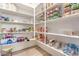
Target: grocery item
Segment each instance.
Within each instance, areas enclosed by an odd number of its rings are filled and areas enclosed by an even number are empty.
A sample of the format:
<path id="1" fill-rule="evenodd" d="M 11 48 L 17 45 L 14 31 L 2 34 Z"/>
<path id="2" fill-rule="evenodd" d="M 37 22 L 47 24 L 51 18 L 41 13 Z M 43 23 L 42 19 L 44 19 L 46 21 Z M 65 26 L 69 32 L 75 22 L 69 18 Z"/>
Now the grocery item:
<path id="1" fill-rule="evenodd" d="M 25 41 L 24 37 L 18 37 L 17 40 L 17 42 L 20 42 Z"/>
<path id="2" fill-rule="evenodd" d="M 10 38 L 7 42 L 7 44 L 9 44 L 13 43 L 13 42 Z"/>
<path id="3" fill-rule="evenodd" d="M 60 13 L 57 11 L 56 11 L 52 13 L 50 17 L 49 15 L 49 19 L 55 19 L 61 17 Z"/>
<path id="4" fill-rule="evenodd" d="M 4 20 L 5 21 L 9 21 L 9 17 L 5 17 Z"/>
<path id="5" fill-rule="evenodd" d="M 12 27 L 14 28 L 1 28 L 1 32 L 24 32 L 28 31 L 29 32 L 33 31 L 33 27 L 23 28 L 19 29 L 16 27 Z"/>
<path id="6" fill-rule="evenodd" d="M 1 32 L 5 32 L 6 28 L 1 28 Z"/>
<path id="7" fill-rule="evenodd" d="M 55 45 L 57 41 L 55 40 L 49 40 L 49 45 L 51 46 Z"/>
<path id="8" fill-rule="evenodd" d="M 79 49 L 77 45 L 70 43 L 69 43 L 64 47 L 63 51 L 65 51 L 63 52 L 69 55 L 78 55 L 79 51 L 78 52 Z"/>
<path id="9" fill-rule="evenodd" d="M 65 3 L 64 5 L 65 9 L 67 7 L 71 7 L 71 3 Z"/>
<path id="10" fill-rule="evenodd" d="M 1 16 L 0 15 L 0 20 L 3 21 L 9 21 L 10 20 L 9 17 Z"/>
<path id="11" fill-rule="evenodd" d="M 67 43 L 61 42 L 59 42 L 59 46 L 57 48 L 62 50 L 65 46 Z"/>
<path id="12" fill-rule="evenodd" d="M 8 38 L 13 38 L 13 35 L 11 34 L 5 34 L 5 39 Z"/>
<path id="13" fill-rule="evenodd" d="M 64 9 L 63 17 L 64 16 L 72 14 L 71 13 L 71 3 L 65 3 L 64 5 L 63 3 Z"/>
<path id="14" fill-rule="evenodd" d="M 0 43 L 2 45 L 3 44 L 7 44 L 7 39 L 2 39 Z"/>
<path id="15" fill-rule="evenodd" d="M 73 3 L 71 4 L 72 6 L 71 5 L 72 10 L 74 10 L 79 9 L 79 4 L 77 3 Z"/>
<path id="16" fill-rule="evenodd" d="M 29 26 L 28 31 L 32 31 L 33 29 L 34 28 L 30 27 Z"/>
<path id="17" fill-rule="evenodd" d="M 26 36 L 25 39 L 25 40 L 30 41 Z"/>
<path id="18" fill-rule="evenodd" d="M 44 42 L 45 38 L 45 36 L 46 35 L 42 34 L 37 35 L 39 36 L 39 40 L 43 42 Z"/>
<path id="19" fill-rule="evenodd" d="M 79 13 L 79 3 L 73 3 L 71 4 L 72 6 L 71 7 L 72 11 L 71 12 L 72 14 L 77 13 Z"/>

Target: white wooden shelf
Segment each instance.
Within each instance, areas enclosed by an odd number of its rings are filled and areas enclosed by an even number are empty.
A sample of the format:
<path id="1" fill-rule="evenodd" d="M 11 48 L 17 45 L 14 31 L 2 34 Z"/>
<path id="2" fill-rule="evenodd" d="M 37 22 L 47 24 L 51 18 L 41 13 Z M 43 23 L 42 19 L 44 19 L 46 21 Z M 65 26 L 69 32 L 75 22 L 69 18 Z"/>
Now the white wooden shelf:
<path id="1" fill-rule="evenodd" d="M 15 44 L 18 43 L 20 44 L 26 42 L 30 42 L 28 41 L 23 41 L 21 42 L 17 42 L 10 44 L 6 44 L 0 45 L 1 46 L 10 46 Z M 30 41 L 34 41 L 36 39 L 30 39 Z"/>
<path id="2" fill-rule="evenodd" d="M 41 34 L 45 34 L 58 36 L 67 37 L 71 38 L 75 38 L 79 39 L 79 36 L 69 35 L 63 34 L 51 33 L 40 32 L 36 32 L 34 33 Z"/>
<path id="3" fill-rule="evenodd" d="M 31 33 L 35 33 L 33 31 L 31 32 L 0 32 L 0 34 L 5 34 L 9 33 L 14 34 L 24 34 Z"/>
<path id="4" fill-rule="evenodd" d="M 33 18 L 33 15 L 21 13 L 17 11 L 13 11 L 5 9 L 0 8 L 0 12 L 3 13 L 9 14 L 13 15 L 18 16 L 29 18 Z"/>
<path id="5" fill-rule="evenodd" d="M 79 39 L 79 36 L 69 35 L 61 34 L 51 33 L 47 33 L 45 34 L 51 35 L 60 36 L 64 37 L 75 38 Z"/>
<path id="6" fill-rule="evenodd" d="M 28 23 L 16 22 L 4 21 L 0 21 L 1 24 L 13 24 L 24 25 L 33 25 L 33 23 Z"/>
<path id="7" fill-rule="evenodd" d="M 79 20 L 76 18 L 79 18 L 79 13 L 75 13 L 75 14 L 68 15 L 57 18 L 58 19 L 47 20 L 46 23 L 50 23 L 53 22 L 51 23 L 58 22 L 70 20 L 72 21 L 73 20 Z"/>
<path id="8" fill-rule="evenodd" d="M 61 54 L 65 56 L 69 56 L 63 52 L 63 51 L 50 46 L 37 40 L 37 42 L 49 48 L 49 50 L 51 49 L 56 51 Z M 52 51 L 51 52 L 53 55 Z M 40 47 L 42 47 L 41 45 Z M 45 48 L 44 46 L 43 48 Z M 48 52 L 49 52 L 50 51 L 48 51 Z"/>
<path id="9" fill-rule="evenodd" d="M 35 41 L 36 43 L 35 39 L 30 39 L 30 41 L 17 42 L 12 44 L 0 45 L 2 48 L 9 47 L 7 46 L 12 46 L 13 48 L 13 52 L 24 49 L 30 47 L 35 46 Z M 17 48 L 17 46 L 18 46 L 18 47 Z"/>

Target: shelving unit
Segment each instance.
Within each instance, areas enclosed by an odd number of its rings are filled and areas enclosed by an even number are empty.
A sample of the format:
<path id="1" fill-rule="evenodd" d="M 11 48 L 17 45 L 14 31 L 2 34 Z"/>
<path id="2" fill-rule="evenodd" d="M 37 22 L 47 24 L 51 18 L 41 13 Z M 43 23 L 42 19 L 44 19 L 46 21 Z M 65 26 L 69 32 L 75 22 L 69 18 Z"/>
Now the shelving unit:
<path id="1" fill-rule="evenodd" d="M 16 22 L 4 21 L 0 21 L 1 24 L 12 24 L 23 25 L 33 25 L 33 23 L 26 23 L 20 22 Z"/>
<path id="2" fill-rule="evenodd" d="M 23 34 L 32 33 L 34 32 L 4 32 L 0 33 L 1 34 L 9 34 L 7 33 L 12 34 Z"/>
<path id="3" fill-rule="evenodd" d="M 12 51 L 14 52 L 22 49 L 37 45 L 38 46 L 45 50 L 46 51 L 50 54 L 56 56 L 71 56 L 69 55 L 68 54 L 64 52 L 65 46 L 63 46 L 63 49 L 59 49 L 54 47 L 53 44 L 51 47 L 49 43 L 51 43 L 50 40 L 55 40 L 59 43 L 65 44 L 65 45 L 69 44 L 73 43 L 71 44 L 79 45 L 79 25 L 78 27 L 79 23 L 79 13 L 78 13 L 74 11 L 77 11 L 71 7 L 72 5 L 71 6 L 67 5 L 69 6 L 64 6 L 64 4 L 60 3 L 52 4 L 54 3 L 50 4 L 52 3 L 41 3 L 35 8 L 35 15 L 32 13 L 34 13 L 33 9 L 34 10 L 33 8 L 27 7 L 25 9 L 25 6 L 21 4 L 14 4 L 17 8 L 17 10 L 15 11 L 8 10 L 6 9 L 0 8 L 0 16 L 8 17 L 12 20 L 8 21 L 0 20 L 0 30 L 3 28 L 9 28 L 7 29 L 12 28 L 10 29 L 15 28 L 17 28 L 17 30 L 13 32 L 12 30 L 12 32 L 8 31 L 2 32 L 0 31 L 0 35 L 2 35 L 2 36 L 6 34 L 12 34 L 16 36 L 16 38 L 19 37 L 26 37 L 26 36 L 28 37 L 30 41 L 15 42 L 11 44 L 8 44 L 0 45 L 1 46 L 3 47 L 10 46 L 14 47 Z M 32 29 L 28 31 L 22 31 L 23 28 L 24 30 L 29 27 L 29 26 L 33 28 Z M 19 29 L 20 29 L 20 31 L 16 31 Z M 65 9 L 70 8 L 67 10 Z M 77 9 L 78 12 L 79 10 L 79 9 Z M 23 10 L 18 10 L 21 9 Z M 26 12 L 21 12 L 24 11 Z M 13 21 L 16 20 L 18 21 Z M 34 35 L 35 33 L 35 37 Z M 1 40 L 3 40 L 2 38 Z M 67 13 L 69 14 L 66 14 Z"/>
<path id="4" fill-rule="evenodd" d="M 24 31 L 17 31 L 18 30 L 20 30 L 26 28 L 26 29 L 30 27 L 34 28 L 32 27 L 34 27 L 34 23 L 33 20 L 34 22 L 33 16 L 34 18 L 33 13 L 33 8 L 26 6 L 23 5 L 18 3 L 19 4 L 16 4 L 12 3 L 15 5 L 16 9 L 16 11 L 6 9 L 0 8 L 0 17 L 4 16 L 2 17 L 8 17 L 9 19 L 10 20 L 6 20 L 0 19 L 0 35 L 2 35 L 2 37 L 7 34 L 17 35 L 16 36 L 17 38 L 16 39 L 19 37 L 26 37 L 31 41 L 26 41 L 26 40 L 19 42 L 16 41 L 15 43 L 14 41 L 10 44 L 1 44 L 1 41 L 6 39 L 8 41 L 8 39 L 11 39 L 13 40 L 14 38 L 15 37 L 11 38 L 7 38 L 7 39 L 5 37 L 4 39 L 0 38 L 0 42 L 1 46 L 0 44 L 0 50 L 6 50 L 7 48 L 5 47 L 12 46 L 13 47 L 12 52 L 13 52 L 26 48 L 30 47 L 35 45 L 35 40 L 31 38 L 34 38 L 34 32 L 32 28 L 32 30 Z M 13 32 L 9 31 L 11 28 L 16 28 L 16 30 L 16 31 L 12 31 Z M 6 30 L 2 32 L 2 30 L 1 32 L 2 28 L 5 28 Z"/>
<path id="5" fill-rule="evenodd" d="M 46 6 L 43 7 L 47 9 L 44 10 L 38 11 L 38 13 L 36 13 L 36 17 L 38 17 L 40 16 L 38 15 L 44 13 L 43 17 L 44 16 L 45 17 L 44 20 L 46 20 L 41 22 L 36 18 L 36 22 L 38 20 L 38 23 L 34 23 L 37 25 L 36 28 L 38 27 L 39 28 L 43 23 L 44 29 L 45 27 L 47 31 L 42 32 L 36 31 L 36 35 L 39 37 L 40 34 L 43 34 L 47 37 L 43 40 L 46 41 L 48 40 L 48 41 L 52 39 L 56 39 L 57 41 L 61 41 L 63 43 L 70 43 L 74 44 L 79 45 L 79 41 L 78 43 L 79 39 L 78 41 L 79 37 L 79 33 L 78 30 L 79 32 L 78 28 L 79 29 L 78 25 L 79 23 L 79 19 L 78 21 L 79 17 L 79 13 L 77 12 L 78 10 L 79 10 L 78 8 L 77 11 L 76 10 L 73 10 L 73 8 L 71 6 L 70 9 L 71 7 L 70 14 L 63 15 L 66 13 L 69 13 L 69 9 L 67 11 L 66 8 L 65 9 L 64 4 L 60 3 L 62 4 L 55 4 L 52 6 L 48 6 L 50 7 L 46 8 Z M 47 51 L 52 54 L 54 54 L 54 52 L 57 52 L 62 54 L 59 54 L 59 55 L 63 54 L 61 55 L 67 55 L 68 57 L 68 55 L 64 53 L 64 52 L 60 50 L 50 46 L 48 44 L 47 45 L 45 41 L 44 44 L 43 41 L 42 43 L 38 37 L 38 40 L 40 47 Z M 52 18 L 50 19 L 47 18 L 47 12 L 49 12 L 47 11 L 52 12 L 48 10 L 51 10 L 56 9 L 54 8 L 59 8 L 59 10 L 61 17 L 59 17 L 55 19 Z M 39 9 L 42 8 L 38 6 L 36 9 L 36 12 L 38 8 Z M 45 46 L 49 46 L 50 48 L 49 49 L 45 47 Z M 50 52 L 49 51 L 51 49 L 53 50 Z M 44 4 L 46 5 L 48 4 Z M 75 13 L 74 11 L 75 11 L 76 11 Z M 41 45 L 45 45 L 43 46 Z M 56 54 L 57 57 L 57 53 Z M 71 32 L 68 32 L 69 31 Z M 54 50 L 56 51 L 53 51 Z"/>
<path id="6" fill-rule="evenodd" d="M 74 38 L 79 39 L 79 36 L 68 35 L 62 34 L 51 33 L 47 33 L 45 34 L 51 35 L 60 36 L 65 37 Z"/>

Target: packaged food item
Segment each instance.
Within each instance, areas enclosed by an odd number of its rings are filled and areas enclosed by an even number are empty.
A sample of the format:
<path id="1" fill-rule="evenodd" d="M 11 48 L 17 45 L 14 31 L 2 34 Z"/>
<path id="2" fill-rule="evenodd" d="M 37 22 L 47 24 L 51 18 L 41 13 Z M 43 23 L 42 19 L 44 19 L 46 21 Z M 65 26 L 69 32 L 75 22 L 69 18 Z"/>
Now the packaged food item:
<path id="1" fill-rule="evenodd" d="M 47 14 L 49 15 L 48 18 L 49 20 L 54 19 L 61 17 L 60 12 L 58 11 L 52 11 L 52 13 Z"/>
<path id="2" fill-rule="evenodd" d="M 59 44 L 58 40 L 53 46 L 54 48 L 58 49 L 59 45 Z"/>
<path id="3" fill-rule="evenodd" d="M 12 40 L 14 43 L 17 42 L 17 38 L 15 36 Z"/>
<path id="4" fill-rule="evenodd" d="M 62 50 L 65 46 L 67 44 L 63 42 L 59 42 L 59 46 L 57 48 Z"/>
<path id="5" fill-rule="evenodd" d="M 59 17 L 61 17 L 60 11 L 60 7 L 59 9 L 58 5 L 53 5 L 55 6 L 51 6 L 51 8 L 47 9 L 46 14 L 46 16 L 48 20 L 55 19 Z"/>
<path id="6" fill-rule="evenodd" d="M 13 30 L 13 32 L 16 32 L 16 26 Z"/>
<path id="7" fill-rule="evenodd" d="M 64 16 L 72 14 L 71 13 L 71 9 L 72 11 L 71 7 L 71 3 L 65 3 L 64 5 L 63 3 L 64 9 L 63 17 Z"/>
<path id="8" fill-rule="evenodd" d="M 13 38 L 13 35 L 11 34 L 5 34 L 5 38 Z"/>
<path id="9" fill-rule="evenodd" d="M 70 43 L 69 43 L 64 47 L 63 51 L 65 51 L 63 52 L 69 55 L 78 55 L 78 49 L 77 45 Z"/>
<path id="10" fill-rule="evenodd" d="M 41 42 L 44 42 L 45 38 L 45 35 L 44 34 L 40 34 L 39 33 L 38 38 Z"/>
<path id="11" fill-rule="evenodd" d="M 71 5 L 72 10 L 76 10 L 79 9 L 79 4 L 77 3 L 71 3 L 72 7 Z"/>
<path id="12" fill-rule="evenodd" d="M 59 12 L 54 12 L 52 16 L 54 20 L 55 19 L 58 18 L 61 16 Z"/>
<path id="13" fill-rule="evenodd" d="M 4 16 L 0 16 L 0 21 L 4 21 L 5 17 Z"/>
<path id="14" fill-rule="evenodd" d="M 17 42 L 21 42 L 26 40 L 25 39 L 24 37 L 17 37 Z"/>
<path id="15" fill-rule="evenodd" d="M 5 21 L 9 21 L 9 17 L 5 17 L 4 20 Z"/>
<path id="16" fill-rule="evenodd" d="M 57 41 L 55 40 L 49 40 L 49 45 L 51 46 L 55 45 Z"/>
<path id="17" fill-rule="evenodd" d="M 25 40 L 30 41 L 26 36 L 25 39 Z"/>
<path id="18" fill-rule="evenodd" d="M 71 5 L 72 13 L 72 14 L 77 13 L 79 13 L 79 3 L 71 3 L 72 7 Z"/>
<path id="19" fill-rule="evenodd" d="M 4 45 L 2 44 L 7 44 L 7 39 L 2 39 L 0 43 L 0 44 Z"/>

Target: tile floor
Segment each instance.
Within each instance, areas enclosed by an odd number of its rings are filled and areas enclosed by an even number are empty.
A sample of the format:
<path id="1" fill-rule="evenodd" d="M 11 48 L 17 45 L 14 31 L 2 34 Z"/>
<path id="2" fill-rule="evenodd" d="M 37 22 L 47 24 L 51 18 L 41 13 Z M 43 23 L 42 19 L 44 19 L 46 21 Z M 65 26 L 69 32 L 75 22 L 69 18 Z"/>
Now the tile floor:
<path id="1" fill-rule="evenodd" d="M 21 51 L 14 52 L 13 55 L 14 56 L 51 56 L 51 55 L 42 49 L 36 46 L 29 48 L 21 50 Z"/>

